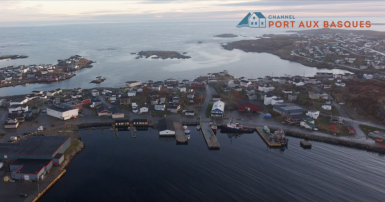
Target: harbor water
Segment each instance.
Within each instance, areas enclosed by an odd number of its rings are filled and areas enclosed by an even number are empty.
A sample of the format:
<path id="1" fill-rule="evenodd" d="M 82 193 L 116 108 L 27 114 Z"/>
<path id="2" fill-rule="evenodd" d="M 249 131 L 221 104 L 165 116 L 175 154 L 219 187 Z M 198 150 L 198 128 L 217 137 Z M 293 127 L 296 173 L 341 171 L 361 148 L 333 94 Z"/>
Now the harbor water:
<path id="1" fill-rule="evenodd" d="M 374 153 L 316 142 L 312 142 L 313 146 L 309 151 L 300 147 L 300 139 L 290 138 L 288 148 L 283 151 L 279 149 L 269 149 L 256 133 L 230 136 L 226 134 L 218 133 L 218 140 L 221 145 L 220 150 L 209 150 L 202 134 L 196 127 L 191 126 L 191 139 L 187 145 L 177 145 L 174 138 L 159 138 L 158 130 L 137 131 L 137 137 L 133 138 L 130 131 L 119 131 L 119 139 L 110 131 L 93 130 L 89 135 L 87 130 L 80 130 L 82 140 L 87 147 L 73 161 L 67 168 L 67 174 L 39 201 L 43 202 L 64 201 L 81 201 L 85 202 L 104 201 L 142 201 L 146 202 L 163 201 L 269 201 L 372 201 L 385 201 L 385 168 L 384 157 Z"/>

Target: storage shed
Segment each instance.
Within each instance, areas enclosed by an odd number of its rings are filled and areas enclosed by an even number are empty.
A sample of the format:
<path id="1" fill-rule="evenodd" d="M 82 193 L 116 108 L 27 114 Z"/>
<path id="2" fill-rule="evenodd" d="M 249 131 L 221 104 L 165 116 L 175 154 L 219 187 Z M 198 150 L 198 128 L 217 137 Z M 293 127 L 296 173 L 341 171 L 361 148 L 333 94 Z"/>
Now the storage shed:
<path id="1" fill-rule="evenodd" d="M 176 134 L 174 126 L 172 120 L 162 119 L 158 122 L 159 135 L 162 136 L 174 136 Z"/>

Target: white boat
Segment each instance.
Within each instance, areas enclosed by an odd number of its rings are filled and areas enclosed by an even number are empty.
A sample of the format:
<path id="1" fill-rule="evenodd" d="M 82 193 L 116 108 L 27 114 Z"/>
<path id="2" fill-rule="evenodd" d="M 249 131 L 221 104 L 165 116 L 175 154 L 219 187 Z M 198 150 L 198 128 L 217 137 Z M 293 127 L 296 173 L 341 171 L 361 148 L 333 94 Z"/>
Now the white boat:
<path id="1" fill-rule="evenodd" d="M 197 125 L 197 130 L 200 130 L 201 128 L 201 126 L 199 125 Z"/>
<path id="2" fill-rule="evenodd" d="M 190 140 L 190 135 L 186 135 L 187 139 Z"/>
<path id="3" fill-rule="evenodd" d="M 184 124 L 183 129 L 186 130 L 187 128 L 186 124 L 185 126 Z"/>
<path id="4" fill-rule="evenodd" d="M 184 131 L 186 135 L 190 134 L 190 130 L 187 129 L 185 130 Z"/>

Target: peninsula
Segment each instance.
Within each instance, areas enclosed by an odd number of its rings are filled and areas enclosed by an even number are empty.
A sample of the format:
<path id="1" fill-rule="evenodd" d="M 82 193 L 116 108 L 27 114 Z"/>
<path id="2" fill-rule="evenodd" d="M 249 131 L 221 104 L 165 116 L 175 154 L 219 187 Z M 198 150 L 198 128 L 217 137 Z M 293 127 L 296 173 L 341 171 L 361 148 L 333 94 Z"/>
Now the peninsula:
<path id="1" fill-rule="evenodd" d="M 76 75 L 72 73 L 83 68 L 88 68 L 92 67 L 93 61 L 86 59 L 78 55 L 76 55 L 64 60 L 58 60 L 58 64 L 54 65 L 50 64 L 30 65 L 11 66 L 0 68 L 0 87 L 7 87 L 11 86 L 22 85 L 32 83 L 39 83 L 54 82 L 71 78 Z"/>
<path id="2" fill-rule="evenodd" d="M 385 32 L 380 32 L 368 30 L 353 30 L 331 29 L 325 28 L 325 29 L 293 31 L 288 31 L 294 33 L 287 35 L 262 35 L 264 37 L 253 40 L 241 40 L 221 45 L 224 49 L 229 50 L 238 49 L 247 52 L 270 53 L 278 56 L 282 59 L 297 62 L 307 66 L 320 68 L 333 69 L 337 68 L 352 71 L 360 71 L 364 73 L 379 73 L 384 71 L 385 67 L 385 45 L 384 41 L 385 37 Z"/>

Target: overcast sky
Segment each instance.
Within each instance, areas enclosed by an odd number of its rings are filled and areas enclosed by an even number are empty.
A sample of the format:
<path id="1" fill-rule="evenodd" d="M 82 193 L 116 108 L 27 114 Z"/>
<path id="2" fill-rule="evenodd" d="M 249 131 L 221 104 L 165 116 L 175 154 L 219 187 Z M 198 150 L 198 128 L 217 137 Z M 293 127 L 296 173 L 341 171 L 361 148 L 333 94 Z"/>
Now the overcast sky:
<path id="1" fill-rule="evenodd" d="M 40 1 L 16 1 L 18 0 L 8 1 L 0 0 L 0 22 L 14 22 L 71 21 L 93 21 L 97 22 L 108 21 L 120 21 L 153 20 L 198 19 L 202 20 L 207 19 L 238 19 L 242 18 L 249 12 L 259 11 L 265 15 L 295 15 L 296 18 L 301 17 L 385 17 L 385 1 L 313 1 L 309 0 L 303 1 L 228 1 L 176 0 L 172 1 L 158 0 L 127 0 L 103 1 L 99 0 L 95 1 L 77 1 L 73 0 L 61 1 L 52 0 Z"/>

